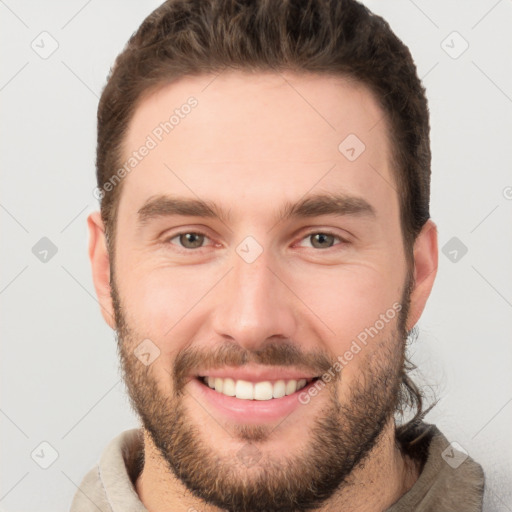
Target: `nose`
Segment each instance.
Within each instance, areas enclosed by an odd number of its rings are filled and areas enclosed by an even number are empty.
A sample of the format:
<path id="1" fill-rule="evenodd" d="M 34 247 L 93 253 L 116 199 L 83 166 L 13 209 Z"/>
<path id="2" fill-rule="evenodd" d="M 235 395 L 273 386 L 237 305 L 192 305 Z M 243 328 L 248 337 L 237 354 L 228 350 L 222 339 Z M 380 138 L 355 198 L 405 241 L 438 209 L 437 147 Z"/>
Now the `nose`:
<path id="1" fill-rule="evenodd" d="M 232 263 L 233 267 L 221 284 L 219 291 L 218 301 L 213 316 L 213 327 L 216 334 L 235 343 L 249 350 L 260 350 L 270 341 L 275 342 L 277 338 L 290 340 L 294 338 L 297 325 L 296 318 L 297 305 L 294 301 L 295 297 L 286 284 L 286 277 L 281 275 L 276 264 L 271 259 L 267 253 L 265 251 L 254 261 L 249 263 L 237 254 L 233 254 Z"/>

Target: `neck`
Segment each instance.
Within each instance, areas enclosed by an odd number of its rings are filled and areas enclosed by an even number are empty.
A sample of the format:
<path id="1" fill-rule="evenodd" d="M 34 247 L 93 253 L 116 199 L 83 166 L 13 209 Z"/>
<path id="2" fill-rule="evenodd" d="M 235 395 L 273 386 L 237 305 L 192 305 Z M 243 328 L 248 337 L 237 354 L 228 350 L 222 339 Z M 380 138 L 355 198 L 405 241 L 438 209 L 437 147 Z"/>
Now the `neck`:
<path id="1" fill-rule="evenodd" d="M 413 486 L 419 476 L 420 470 L 418 464 L 400 451 L 395 440 L 395 427 L 392 417 L 380 436 L 376 445 L 364 461 L 353 470 L 348 479 L 348 483 L 316 512 L 381 512 L 386 510 Z M 145 457 L 144 468 L 135 483 L 135 487 L 140 499 L 149 512 L 189 512 L 195 509 L 204 512 L 222 512 L 219 508 L 207 505 L 191 494 L 181 481 L 177 479 L 170 470 L 154 445 L 148 433 L 144 430 L 144 449 Z"/>

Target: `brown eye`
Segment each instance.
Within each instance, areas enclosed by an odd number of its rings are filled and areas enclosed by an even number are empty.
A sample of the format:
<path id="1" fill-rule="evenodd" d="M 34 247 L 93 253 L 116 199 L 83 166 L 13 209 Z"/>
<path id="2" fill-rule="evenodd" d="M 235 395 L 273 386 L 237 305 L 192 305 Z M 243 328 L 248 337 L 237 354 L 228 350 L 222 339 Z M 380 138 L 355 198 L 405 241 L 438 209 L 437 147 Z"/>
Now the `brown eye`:
<path id="1" fill-rule="evenodd" d="M 192 249 L 199 248 L 204 244 L 205 235 L 198 233 L 191 232 L 189 233 L 183 233 L 173 237 L 170 241 L 176 238 L 180 239 L 179 240 L 179 244 L 183 247 L 187 249 Z"/>
<path id="2" fill-rule="evenodd" d="M 326 233 L 314 233 L 316 234 L 311 234 L 307 236 L 311 241 L 311 245 L 315 248 L 323 249 L 332 247 L 334 244 L 334 240 L 339 237 Z"/>

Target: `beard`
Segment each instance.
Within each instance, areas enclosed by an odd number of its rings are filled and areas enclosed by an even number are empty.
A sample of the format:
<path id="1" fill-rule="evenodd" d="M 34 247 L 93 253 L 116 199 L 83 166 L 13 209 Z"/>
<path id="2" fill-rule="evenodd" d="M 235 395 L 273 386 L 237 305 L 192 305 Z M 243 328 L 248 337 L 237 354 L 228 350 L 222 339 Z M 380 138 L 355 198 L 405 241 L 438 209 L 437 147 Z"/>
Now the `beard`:
<path id="1" fill-rule="evenodd" d="M 205 351 L 187 347 L 178 352 L 169 375 L 173 383 L 172 395 L 163 393 L 152 371 L 152 366 L 143 366 L 132 351 L 145 336 L 139 336 L 134 326 L 128 325 L 112 273 L 111 286 L 123 376 L 133 408 L 169 470 L 194 495 L 208 504 L 230 512 L 305 512 L 319 508 L 337 493 L 351 485 L 349 476 L 371 453 L 398 406 L 405 357 L 406 325 L 412 283 L 409 275 L 403 290 L 401 305 L 394 328 L 388 338 L 377 341 L 370 358 L 365 357 L 359 376 L 354 382 L 345 384 L 345 400 L 339 401 L 338 384 L 342 380 L 343 368 L 320 392 L 328 395 L 320 413 L 316 414 L 302 448 L 296 453 L 277 457 L 265 450 L 264 441 L 279 435 L 279 430 L 294 422 L 283 422 L 274 428 L 264 425 L 232 425 L 234 433 L 227 442 L 237 439 L 245 443 L 234 455 L 221 446 L 217 447 L 208 442 L 207 427 L 193 421 L 185 404 L 187 376 L 197 367 L 208 368 L 226 366 L 240 366 L 249 362 L 265 365 L 291 366 L 315 371 L 318 376 L 333 366 L 335 360 L 320 352 L 304 354 L 292 343 L 281 341 L 263 346 L 261 350 L 249 351 L 233 343 Z M 283 433 L 284 443 L 288 434 Z"/>

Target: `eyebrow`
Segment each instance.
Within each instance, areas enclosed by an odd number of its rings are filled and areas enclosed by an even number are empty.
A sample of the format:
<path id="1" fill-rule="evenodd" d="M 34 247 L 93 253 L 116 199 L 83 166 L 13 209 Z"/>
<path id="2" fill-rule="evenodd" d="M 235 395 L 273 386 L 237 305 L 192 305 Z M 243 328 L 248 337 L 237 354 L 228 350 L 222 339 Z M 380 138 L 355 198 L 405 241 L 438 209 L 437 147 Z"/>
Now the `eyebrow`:
<path id="1" fill-rule="evenodd" d="M 289 202 L 285 203 L 277 213 L 275 220 L 276 223 L 286 220 L 297 218 L 310 218 L 325 215 L 343 216 L 348 215 L 370 217 L 376 218 L 375 208 L 363 198 L 341 194 L 316 194 L 305 197 L 295 203 Z M 138 223 L 142 226 L 154 219 L 161 217 L 174 216 L 190 216 L 217 219 L 224 223 L 229 222 L 230 216 L 229 212 L 213 202 L 198 199 L 164 195 L 160 195 L 148 199 L 138 211 Z"/>

